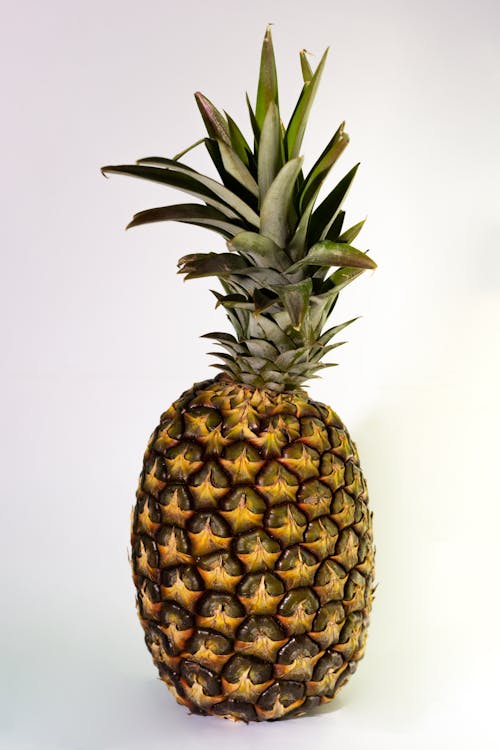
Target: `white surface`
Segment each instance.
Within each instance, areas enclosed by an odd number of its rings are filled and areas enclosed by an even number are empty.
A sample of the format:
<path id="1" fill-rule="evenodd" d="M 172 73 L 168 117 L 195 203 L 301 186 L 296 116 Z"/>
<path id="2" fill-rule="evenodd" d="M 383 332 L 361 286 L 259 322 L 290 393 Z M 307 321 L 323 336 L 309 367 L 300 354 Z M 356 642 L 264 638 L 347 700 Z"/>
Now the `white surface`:
<path id="1" fill-rule="evenodd" d="M 316 2 L 232 3 L 99 1 L 63 2 L 4 4 L 2 33 L 3 148 L 2 291 L 2 565 L 0 744 L 2 750 L 152 750 L 159 748 L 305 747 L 345 749 L 500 746 L 495 706 L 499 689 L 498 603 L 499 295 L 499 5 L 494 2 Z M 97 168 L 158 152 L 168 156 L 199 137 L 202 125 L 191 95 L 197 88 L 245 122 L 243 90 L 255 91 L 260 41 L 267 21 L 273 21 L 284 111 L 289 112 L 299 86 L 298 49 L 333 47 L 304 147 L 310 162 L 343 117 L 352 140 L 336 175 L 363 161 L 346 208 L 353 223 L 369 213 L 359 246 L 371 248 L 380 268 L 345 292 L 336 320 L 363 314 L 337 358 L 341 365 L 311 386 L 311 394 L 338 409 L 358 443 L 375 513 L 378 588 L 366 658 L 331 710 L 298 721 L 246 726 L 186 715 L 157 679 L 135 617 L 127 557 L 129 512 L 145 442 L 161 411 L 190 383 L 213 374 L 200 333 L 226 326 L 222 313 L 212 310 L 210 280 L 183 284 L 175 273 L 176 259 L 187 251 L 221 249 L 215 235 L 184 226 L 162 225 L 122 232 L 134 211 L 180 199 L 175 193 L 141 181 L 101 178 Z M 201 151 L 192 155 L 191 164 L 206 165 Z"/>

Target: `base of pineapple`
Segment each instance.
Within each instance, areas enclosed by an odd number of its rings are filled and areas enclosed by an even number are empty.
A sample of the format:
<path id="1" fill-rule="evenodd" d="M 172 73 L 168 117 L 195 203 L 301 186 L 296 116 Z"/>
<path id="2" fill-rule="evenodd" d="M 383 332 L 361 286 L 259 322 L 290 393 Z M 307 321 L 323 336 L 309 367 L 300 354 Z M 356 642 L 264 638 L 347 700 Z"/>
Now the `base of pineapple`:
<path id="1" fill-rule="evenodd" d="M 278 394 L 237 384 L 223 376 L 192 386 L 163 414 L 146 450 L 132 522 L 132 563 L 139 617 L 145 632 L 145 639 L 161 678 L 180 702 L 195 713 L 247 721 L 273 720 L 300 714 L 335 697 L 363 656 L 373 593 L 374 551 L 367 491 L 356 448 L 340 418 L 327 406 L 313 401 L 302 391 Z"/>

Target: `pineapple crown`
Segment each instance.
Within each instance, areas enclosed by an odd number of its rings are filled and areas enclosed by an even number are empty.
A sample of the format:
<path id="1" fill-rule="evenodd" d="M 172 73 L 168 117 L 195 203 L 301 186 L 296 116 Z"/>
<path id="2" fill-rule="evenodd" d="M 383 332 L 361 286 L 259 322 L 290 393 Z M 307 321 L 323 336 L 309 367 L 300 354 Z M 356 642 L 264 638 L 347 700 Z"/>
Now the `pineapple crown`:
<path id="1" fill-rule="evenodd" d="M 328 352 L 345 342 L 329 342 L 354 319 L 323 331 L 341 290 L 365 270 L 377 267 L 372 259 L 351 245 L 362 228 L 364 220 L 345 230 L 343 203 L 359 165 L 354 166 L 317 206 L 318 193 L 349 140 L 342 122 L 308 173 L 304 174 L 300 150 L 310 110 L 319 85 L 328 49 L 313 72 L 304 50 L 299 53 L 304 86 L 286 128 L 280 117 L 277 76 L 271 32 L 268 26 L 263 42 L 255 109 L 246 97 L 253 135 L 253 149 L 229 114 L 222 114 L 201 92 L 194 94 L 208 135 L 172 158 L 146 157 L 133 164 L 103 167 L 103 173 L 127 174 L 171 186 L 196 197 L 201 203 L 185 203 L 144 210 L 134 216 L 127 228 L 163 220 L 183 222 L 211 229 L 226 238 L 228 252 L 191 253 L 178 260 L 179 272 L 187 279 L 217 276 L 223 291 L 213 291 L 218 305 L 224 307 L 237 336 L 222 331 L 204 334 L 222 347 L 223 352 L 210 352 L 223 361 L 213 364 L 235 381 L 276 392 L 294 391 L 321 370 L 334 364 L 321 361 Z M 204 143 L 219 175 L 220 181 L 199 173 L 179 159 L 200 143 Z"/>

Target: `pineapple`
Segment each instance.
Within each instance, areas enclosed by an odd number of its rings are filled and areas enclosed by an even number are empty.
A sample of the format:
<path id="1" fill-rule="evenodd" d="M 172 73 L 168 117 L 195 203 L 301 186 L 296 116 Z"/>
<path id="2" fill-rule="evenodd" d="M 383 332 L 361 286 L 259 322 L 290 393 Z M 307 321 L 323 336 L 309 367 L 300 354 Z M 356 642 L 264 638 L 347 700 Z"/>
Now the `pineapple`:
<path id="1" fill-rule="evenodd" d="M 304 174 L 300 152 L 306 123 L 326 59 L 326 52 L 313 72 L 304 52 L 299 53 L 304 85 L 287 127 L 280 118 L 276 70 L 271 34 L 267 28 L 262 49 L 256 107 L 248 105 L 253 135 L 252 149 L 231 116 L 221 113 L 201 92 L 195 95 L 209 137 L 203 139 L 221 181 L 200 174 L 180 160 L 187 150 L 175 158 L 148 157 L 133 165 L 107 166 L 102 172 L 132 175 L 176 187 L 202 201 L 149 209 L 135 215 L 129 226 L 173 220 L 206 227 L 225 237 L 228 251 L 189 254 L 179 260 L 179 272 L 189 279 L 216 275 L 223 289 L 213 293 L 235 330 L 205 334 L 220 347 L 217 377 L 195 384 L 163 413 L 146 449 L 132 520 L 132 564 L 139 618 L 156 668 L 180 704 L 197 713 L 247 721 L 273 720 L 302 713 L 335 697 L 363 656 L 373 593 L 374 553 L 367 489 L 355 447 L 343 422 L 331 408 L 308 397 L 303 384 L 326 366 L 323 357 L 342 342 L 330 343 L 350 321 L 323 330 L 342 288 L 376 263 L 352 245 L 364 222 L 345 229 L 342 204 L 358 167 L 351 169 L 318 205 L 316 200 L 327 175 L 349 142 L 342 123 L 308 173 Z"/>

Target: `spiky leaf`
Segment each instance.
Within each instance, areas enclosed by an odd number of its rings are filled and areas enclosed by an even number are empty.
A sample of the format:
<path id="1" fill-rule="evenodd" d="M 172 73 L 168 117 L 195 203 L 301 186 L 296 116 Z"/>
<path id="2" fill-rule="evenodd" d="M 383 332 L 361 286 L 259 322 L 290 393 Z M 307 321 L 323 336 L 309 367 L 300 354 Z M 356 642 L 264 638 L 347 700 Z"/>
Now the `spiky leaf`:
<path id="1" fill-rule="evenodd" d="M 313 71 L 307 58 L 307 50 L 300 50 L 300 57 L 301 69 L 304 83 L 309 83 L 313 75 Z"/>
<path id="2" fill-rule="evenodd" d="M 342 330 L 357 320 L 359 318 L 353 318 L 341 324 L 334 326 L 330 328 L 321 335 L 318 339 L 318 344 L 323 346 L 327 345 L 330 340 Z"/>
<path id="3" fill-rule="evenodd" d="M 245 268 L 247 265 L 243 259 L 239 256 L 227 253 L 197 253 L 184 256 L 178 261 L 179 271 L 180 274 L 186 274 L 186 279 L 191 278 L 199 278 L 209 276 L 217 276 L 226 277 Z"/>
<path id="4" fill-rule="evenodd" d="M 329 229 L 333 222 L 338 211 L 341 207 L 357 171 L 359 164 L 358 162 L 335 187 L 313 213 L 311 217 L 309 236 L 309 240 L 312 244 L 320 239 L 324 239 Z"/>
<path id="5" fill-rule="evenodd" d="M 102 172 L 106 175 L 110 173 L 123 174 L 140 178 L 173 187 L 199 198 L 209 205 L 215 207 L 231 219 L 241 220 L 241 216 L 226 203 L 222 201 L 218 195 L 205 184 L 197 178 L 197 173 L 189 168 L 181 172 L 149 165 L 149 161 L 159 161 L 159 156 L 151 159 L 144 160 L 147 164 L 120 165 L 103 167 Z M 164 160 L 170 164 L 172 160 Z"/>
<path id="6" fill-rule="evenodd" d="M 211 229 L 223 235 L 224 237 L 229 238 L 239 233 L 240 229 L 236 224 L 229 222 L 226 216 L 214 208 L 198 204 L 179 204 L 149 209 L 145 210 L 135 214 L 131 222 L 127 225 L 127 229 L 137 226 L 162 221 L 176 221 L 204 227 Z"/>
<path id="7" fill-rule="evenodd" d="M 223 141 L 219 140 L 218 143 L 225 171 L 246 188 L 249 192 L 258 197 L 259 193 L 259 189 L 255 180 L 248 169 L 234 150 Z"/>
<path id="8" fill-rule="evenodd" d="M 349 244 L 354 241 L 360 232 L 363 227 L 366 220 L 365 219 L 345 231 L 338 239 L 339 242 L 347 243 Z"/>
<path id="9" fill-rule="evenodd" d="M 317 243 L 311 248 L 305 257 L 298 261 L 292 266 L 288 270 L 292 272 L 308 265 L 317 266 L 332 266 L 341 267 L 345 266 L 354 268 L 371 269 L 376 268 L 376 264 L 371 258 L 361 251 L 347 244 L 333 242 L 327 240 Z"/>
<path id="10" fill-rule="evenodd" d="M 254 110 L 253 109 L 247 92 L 245 96 L 250 119 L 255 141 L 255 153 L 257 156 L 258 149 L 258 145 L 260 138 L 260 128 L 257 122 Z"/>
<path id="11" fill-rule="evenodd" d="M 309 202 L 317 193 L 331 169 L 349 143 L 349 137 L 344 131 L 345 124 L 343 121 L 338 129 L 316 162 L 313 166 L 305 180 L 301 193 L 300 200 L 300 208 L 306 206 Z"/>
<path id="12" fill-rule="evenodd" d="M 273 103 L 278 107 L 278 88 L 276 67 L 270 26 L 268 26 L 265 35 L 262 47 L 258 87 L 255 112 L 255 116 L 259 129 L 262 129 L 265 117 L 270 104 Z"/>
<path id="13" fill-rule="evenodd" d="M 252 151 L 250 147 L 237 124 L 226 111 L 225 114 L 227 121 L 230 139 L 233 150 L 235 151 L 243 162 L 250 170 L 253 174 L 254 161 Z"/>
<path id="14" fill-rule="evenodd" d="M 269 238 L 254 232 L 243 231 L 235 235 L 228 245 L 229 250 L 240 252 L 253 258 L 257 265 L 263 265 L 271 267 L 278 270 L 285 270 L 289 265 L 289 261 L 286 254 Z"/>
<path id="15" fill-rule="evenodd" d="M 229 132 L 228 125 L 224 117 L 210 100 L 200 92 L 195 92 L 195 99 L 204 122 L 208 133 L 211 138 L 221 140 L 229 145 L 231 142 Z"/>
<path id="16" fill-rule="evenodd" d="M 274 180 L 265 196 L 261 209 L 260 220 L 260 233 L 272 240 L 281 248 L 286 247 L 290 231 L 288 219 L 294 185 L 302 166 L 303 158 L 296 158 L 287 162 L 282 168 Z"/>
<path id="17" fill-rule="evenodd" d="M 326 60 L 328 48 L 323 55 L 310 81 L 305 83 L 286 131 L 286 145 L 288 158 L 291 159 L 299 155 L 310 111 L 315 97 Z"/>
<path id="18" fill-rule="evenodd" d="M 273 290 L 278 294 L 288 313 L 292 326 L 298 330 L 301 327 L 309 307 L 309 302 L 312 291 L 312 281 L 310 277 L 295 284 L 285 285 L 273 287 Z"/>
<path id="19" fill-rule="evenodd" d="M 282 158 L 281 127 L 278 109 L 275 103 L 271 102 L 267 111 L 263 124 L 259 146 L 258 161 L 258 174 L 259 196 L 261 205 L 269 188 L 279 171 L 282 165 Z"/>
<path id="20" fill-rule="evenodd" d="M 158 181 L 171 182 L 170 175 L 172 172 L 182 174 L 189 178 L 197 185 L 209 190 L 213 194 L 221 200 L 229 207 L 255 227 L 259 227 L 259 216 L 240 197 L 223 185 L 215 180 L 194 170 L 179 162 L 159 157 L 149 157 L 138 160 L 138 165 L 162 164 L 165 165 L 163 170 L 157 170 L 165 173 L 163 181 L 160 175 Z M 156 167 L 150 167 L 152 170 Z"/>
<path id="21" fill-rule="evenodd" d="M 338 242 L 342 229 L 345 217 L 345 212 L 341 209 L 337 214 L 328 231 L 325 237 L 326 240 L 334 241 Z"/>

